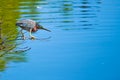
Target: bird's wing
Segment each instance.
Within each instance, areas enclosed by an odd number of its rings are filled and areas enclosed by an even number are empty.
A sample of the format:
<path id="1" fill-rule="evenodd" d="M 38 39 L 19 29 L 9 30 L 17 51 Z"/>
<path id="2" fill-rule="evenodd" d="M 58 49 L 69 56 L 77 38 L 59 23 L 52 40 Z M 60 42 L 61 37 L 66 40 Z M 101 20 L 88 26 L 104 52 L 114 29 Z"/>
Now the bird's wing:
<path id="1" fill-rule="evenodd" d="M 36 22 L 32 20 L 28 19 L 26 20 L 21 21 L 23 22 L 25 27 L 34 28 L 34 27 L 36 24 Z"/>

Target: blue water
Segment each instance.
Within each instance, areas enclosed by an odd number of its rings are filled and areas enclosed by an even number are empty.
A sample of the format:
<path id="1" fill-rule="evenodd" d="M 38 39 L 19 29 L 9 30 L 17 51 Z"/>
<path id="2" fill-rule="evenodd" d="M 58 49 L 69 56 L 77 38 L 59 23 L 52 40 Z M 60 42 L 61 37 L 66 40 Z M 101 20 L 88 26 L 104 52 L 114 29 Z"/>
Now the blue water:
<path id="1" fill-rule="evenodd" d="M 29 2 L 20 2 L 20 6 L 18 11 L 22 12 L 21 17 L 22 18 L 28 18 L 33 19 L 37 21 L 42 25 L 47 28 L 51 30 L 52 32 L 39 31 L 33 35 L 40 39 L 38 40 L 26 40 L 24 44 L 21 45 L 23 46 L 27 46 L 31 48 L 31 50 L 27 51 L 26 54 L 27 61 L 23 63 L 16 63 L 18 62 L 8 64 L 9 67 L 7 68 L 5 72 L 1 73 L 0 80 L 120 80 L 120 57 L 119 59 L 120 53 L 120 14 L 120 1 L 118 0 L 63 0 L 41 0 L 34 3 Z M 28 6 L 31 4 L 33 6 Z"/>

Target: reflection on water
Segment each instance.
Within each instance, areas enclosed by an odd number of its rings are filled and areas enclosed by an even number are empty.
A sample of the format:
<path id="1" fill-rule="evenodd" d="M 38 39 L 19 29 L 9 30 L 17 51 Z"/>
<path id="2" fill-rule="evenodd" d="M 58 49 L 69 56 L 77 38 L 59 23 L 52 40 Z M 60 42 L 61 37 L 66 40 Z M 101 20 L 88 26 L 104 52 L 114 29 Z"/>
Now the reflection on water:
<path id="1" fill-rule="evenodd" d="M 5 80 L 9 79 L 18 80 L 25 80 L 23 79 L 32 80 L 108 80 L 106 79 L 113 80 L 119 80 L 119 66 L 120 68 L 119 59 L 119 39 L 119 28 L 120 24 L 119 19 L 119 8 L 120 2 L 116 0 L 112 2 L 112 0 L 56 0 L 14 0 L 16 1 L 8 0 L 9 1 L 4 0 L 1 4 L 7 5 L 6 9 L 0 5 L 0 17 L 2 20 L 2 15 L 4 15 L 4 21 L 0 20 L 0 25 L 3 21 L 5 22 L 2 28 L 3 32 L 5 36 L 8 35 L 9 30 L 10 34 L 14 34 L 17 38 L 19 29 L 14 26 L 16 20 L 23 18 L 29 18 L 34 20 L 38 22 L 45 27 L 46 27 L 53 32 L 49 33 L 40 31 L 34 34 L 34 35 L 40 38 L 36 40 L 26 40 L 25 46 L 29 46 L 32 48 L 28 52 L 29 62 L 15 67 L 7 69 L 6 72 L 2 74 L 2 79 Z M 16 52 L 11 54 L 13 55 L 1 57 L 0 62 L 0 68 L 2 72 L 8 67 L 10 62 L 27 62 L 25 52 L 21 53 Z M 16 40 L 11 43 L 13 45 L 17 43 Z M 10 7 L 10 4 L 15 6 Z M 5 30 L 3 27 L 7 26 Z M 5 12 L 8 11 L 9 15 Z M 17 65 L 16 63 L 12 65 Z M 5 17 L 7 14 L 7 18 Z"/>
<path id="2" fill-rule="evenodd" d="M 97 14 L 99 13 L 100 9 L 100 4 L 101 4 L 100 0 L 96 1 L 80 0 L 74 0 L 76 1 L 70 0 L 58 0 L 60 1 L 54 0 L 53 1 L 47 0 L 20 0 L 22 1 L 17 0 L 15 1 L 2 1 L 1 4 L 2 4 L 0 7 L 0 28 L 2 32 L 1 33 L 1 44 L 3 43 L 2 41 L 4 41 L 4 46 L 0 45 L 1 50 L 0 63 L 1 63 L 0 67 L 0 71 L 4 71 L 7 66 L 8 63 L 11 62 L 22 62 L 26 61 L 25 55 L 21 52 L 24 52 L 24 50 L 22 51 L 15 51 L 17 50 L 11 52 L 11 50 L 13 50 L 19 45 L 15 45 L 17 41 L 15 40 L 18 35 L 18 31 L 15 25 L 16 19 L 25 18 L 33 19 L 42 24 L 45 25 L 49 24 L 50 25 L 55 25 L 53 26 L 48 26 L 49 28 L 52 27 L 57 27 L 64 30 L 73 30 L 88 29 L 93 28 L 98 24 L 97 21 Z M 52 38 L 50 37 L 46 38 L 42 38 L 39 40 L 44 40 Z M 7 41 L 5 42 L 3 38 L 5 37 L 6 35 L 7 39 L 5 38 Z M 7 54 L 5 53 L 8 52 Z M 12 42 L 11 40 L 12 38 Z M 27 50 L 29 50 L 28 48 Z M 7 6 L 4 6 L 5 5 Z M 3 49 L 4 48 L 6 49 Z M 4 51 L 5 50 L 7 51 Z"/>
<path id="3" fill-rule="evenodd" d="M 60 27 L 65 30 L 72 30 L 76 29 L 74 30 L 94 28 L 93 26 L 96 26 L 98 24 L 97 17 L 98 12 L 99 14 L 100 8 L 100 2 L 101 4 L 100 0 L 94 1 L 79 0 L 75 1 L 71 0 L 61 0 L 59 1 L 55 0 L 51 2 L 52 1 L 45 0 L 41 1 L 37 0 L 39 1 L 35 0 L 37 1 L 20 2 L 21 6 L 20 7 L 20 12 L 22 13 L 21 18 L 30 18 L 35 20 L 43 24 L 47 23 L 51 25 L 54 25 L 56 27 Z M 42 8 L 37 8 L 40 7 Z"/>
<path id="4" fill-rule="evenodd" d="M 37 18 L 40 13 L 37 9 L 37 5 L 39 5 L 38 1 L 39 3 L 39 0 L 32 0 L 30 1 L 21 1 L 20 4 L 19 8 L 22 15 L 21 14 L 21 18 L 25 18 L 34 19 L 35 20 L 40 18 Z"/>
<path id="5" fill-rule="evenodd" d="M 24 52 L 25 50 L 29 50 L 27 49 L 17 49 L 17 48 L 20 44 L 21 42 L 20 41 L 16 41 L 18 37 L 18 31 L 15 25 L 16 19 L 17 18 L 18 18 L 20 13 L 15 11 L 17 10 L 19 5 L 18 4 L 18 0 L 14 1 L 10 0 L 8 1 L 4 0 L 6 1 L 1 1 L 0 4 L 0 72 L 3 71 L 5 71 L 8 66 L 9 63 L 14 62 L 25 62 L 26 60 Z M 14 4 L 15 3 L 17 4 Z"/>
<path id="6" fill-rule="evenodd" d="M 95 4 L 95 2 L 92 3 L 91 1 L 85 1 L 83 0 L 82 2 L 82 0 L 78 2 L 70 1 L 64 1 L 62 2 L 62 6 L 61 15 L 62 13 L 61 17 L 65 18 L 59 23 L 64 24 L 59 26 L 63 27 L 61 26 L 65 27 L 64 26 L 68 27 L 67 26 L 69 27 L 65 29 L 83 29 L 81 28 L 85 29 L 92 28 L 91 26 L 93 26 L 97 24 L 97 23 L 98 22 L 94 23 L 96 20 L 98 11 L 100 6 L 99 4 Z"/>

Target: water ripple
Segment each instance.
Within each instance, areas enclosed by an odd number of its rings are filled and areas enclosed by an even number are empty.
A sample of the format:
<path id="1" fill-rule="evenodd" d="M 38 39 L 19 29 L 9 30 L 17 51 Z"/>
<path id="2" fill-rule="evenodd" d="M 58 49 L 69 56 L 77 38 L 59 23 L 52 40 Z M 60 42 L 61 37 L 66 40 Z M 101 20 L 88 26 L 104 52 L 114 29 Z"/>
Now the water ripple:
<path id="1" fill-rule="evenodd" d="M 80 0 L 82 1 L 77 0 L 73 1 L 69 0 L 71 1 L 65 1 L 61 0 L 57 1 L 57 0 L 50 1 L 46 0 L 41 0 L 43 1 L 31 2 L 20 2 L 20 7 L 19 7 L 21 14 L 21 18 L 30 18 L 35 20 L 43 24 L 51 24 L 55 26 L 53 27 L 62 26 L 61 29 L 66 28 L 65 24 L 66 25 L 70 27 L 68 28 L 73 28 L 72 26 L 78 26 L 80 28 L 81 28 L 80 26 L 87 26 L 87 28 L 88 28 L 96 24 L 99 24 L 96 22 L 98 15 L 96 14 L 98 14 L 100 10 L 100 6 L 101 2 L 99 1 L 88 1 Z M 75 28 L 77 27 L 73 27 Z"/>

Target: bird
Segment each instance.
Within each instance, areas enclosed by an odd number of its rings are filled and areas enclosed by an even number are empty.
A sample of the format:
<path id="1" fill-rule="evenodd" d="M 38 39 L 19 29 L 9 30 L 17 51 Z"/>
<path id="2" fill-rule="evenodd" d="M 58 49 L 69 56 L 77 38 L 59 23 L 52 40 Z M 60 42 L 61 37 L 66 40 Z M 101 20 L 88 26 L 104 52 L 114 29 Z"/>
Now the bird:
<path id="1" fill-rule="evenodd" d="M 16 26 L 20 27 L 22 29 L 20 31 L 22 35 L 23 39 L 25 39 L 25 37 L 23 33 L 22 34 L 22 30 L 25 30 L 29 32 L 29 37 L 30 35 L 31 39 L 35 39 L 35 36 L 32 35 L 32 33 L 37 32 L 39 29 L 49 31 L 47 32 L 51 32 L 51 31 L 45 28 L 37 22 L 31 19 L 20 19 L 22 20 L 18 20 L 16 23 Z"/>

